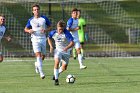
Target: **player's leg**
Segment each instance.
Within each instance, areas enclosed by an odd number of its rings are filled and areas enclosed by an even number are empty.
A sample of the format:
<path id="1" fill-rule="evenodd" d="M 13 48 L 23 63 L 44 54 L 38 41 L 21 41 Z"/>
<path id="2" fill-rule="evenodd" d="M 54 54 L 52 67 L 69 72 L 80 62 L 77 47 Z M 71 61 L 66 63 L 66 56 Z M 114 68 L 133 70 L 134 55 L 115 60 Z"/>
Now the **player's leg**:
<path id="1" fill-rule="evenodd" d="M 60 52 L 56 50 L 54 50 L 54 62 L 55 60 L 54 69 L 54 74 L 53 79 L 56 81 L 54 83 L 55 85 L 59 85 L 58 76 L 59 78 L 59 64 L 61 60 L 62 56 Z"/>
<path id="2" fill-rule="evenodd" d="M 38 66 L 38 62 L 35 62 L 35 71 L 38 75 L 39 71 Z"/>
<path id="3" fill-rule="evenodd" d="M 37 52 L 35 53 L 37 61 L 37 65 L 40 75 L 40 76 L 43 80 L 45 77 L 45 76 L 42 69 L 42 57 L 41 52 Z"/>
<path id="4" fill-rule="evenodd" d="M 80 67 L 80 69 L 84 69 L 87 68 L 87 67 L 83 65 L 83 60 L 80 47 L 80 42 L 75 42 L 75 46 L 78 56 L 78 60 Z"/>
<path id="5" fill-rule="evenodd" d="M 45 59 L 45 55 L 43 53 L 41 58 L 42 58 L 43 61 Z"/>
<path id="6" fill-rule="evenodd" d="M 41 46 L 42 58 L 42 60 L 44 60 L 46 55 L 46 51 L 47 53 L 46 48 L 46 41 L 45 40 L 41 42 L 42 45 Z"/>
<path id="7" fill-rule="evenodd" d="M 35 68 L 37 68 L 40 74 L 40 76 L 43 80 L 45 77 L 45 76 L 42 70 L 42 57 L 41 50 L 40 43 L 34 42 L 32 42 L 33 49 L 36 57 L 36 62 L 38 63 L 35 63 Z"/>
<path id="8" fill-rule="evenodd" d="M 76 49 L 74 47 L 72 51 L 73 53 L 73 58 L 76 59 L 77 54 L 76 53 Z"/>
<path id="9" fill-rule="evenodd" d="M 62 60 L 62 65 L 59 69 L 59 74 L 66 70 L 69 62 L 70 54 L 64 54 L 63 53 L 62 58 L 61 62 Z"/>
<path id="10" fill-rule="evenodd" d="M 84 42 L 80 42 L 81 54 L 83 59 L 85 59 L 84 54 Z"/>
<path id="11" fill-rule="evenodd" d="M 60 59 L 59 58 L 55 58 L 54 71 L 55 83 L 55 85 L 59 85 L 58 76 L 59 78 L 59 65 Z"/>
<path id="12" fill-rule="evenodd" d="M 0 53 L 0 62 L 4 61 L 3 60 L 3 56 L 1 52 Z"/>

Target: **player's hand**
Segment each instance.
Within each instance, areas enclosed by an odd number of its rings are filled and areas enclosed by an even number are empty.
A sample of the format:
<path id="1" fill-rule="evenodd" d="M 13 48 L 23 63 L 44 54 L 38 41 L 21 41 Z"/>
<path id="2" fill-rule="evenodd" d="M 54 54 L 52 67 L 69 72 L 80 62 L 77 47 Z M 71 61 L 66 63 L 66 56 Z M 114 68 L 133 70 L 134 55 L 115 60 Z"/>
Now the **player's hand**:
<path id="1" fill-rule="evenodd" d="M 34 32 L 31 28 L 29 31 L 30 35 L 31 34 Z"/>
<path id="2" fill-rule="evenodd" d="M 53 53 L 53 47 L 50 47 L 50 53 Z"/>
<path id="3" fill-rule="evenodd" d="M 81 28 L 77 27 L 74 29 L 75 31 L 80 29 Z"/>
<path id="4" fill-rule="evenodd" d="M 11 41 L 11 37 L 10 36 L 6 36 L 8 37 L 4 37 L 6 38 L 8 42 Z"/>
<path id="5" fill-rule="evenodd" d="M 46 32 L 45 28 L 44 30 L 43 28 L 41 31 L 42 34 Z"/>
<path id="6" fill-rule="evenodd" d="M 8 39 L 6 40 L 11 41 L 11 38 L 9 37 L 6 38 Z"/>
<path id="7" fill-rule="evenodd" d="M 64 48 L 63 51 L 67 52 L 68 49 L 66 48 Z"/>

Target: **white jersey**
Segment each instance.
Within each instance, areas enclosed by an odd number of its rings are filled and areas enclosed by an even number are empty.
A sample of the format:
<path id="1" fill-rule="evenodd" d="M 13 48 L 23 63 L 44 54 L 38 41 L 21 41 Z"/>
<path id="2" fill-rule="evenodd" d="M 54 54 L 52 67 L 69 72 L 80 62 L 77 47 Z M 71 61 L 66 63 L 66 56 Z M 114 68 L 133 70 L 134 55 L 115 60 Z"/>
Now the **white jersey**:
<path id="1" fill-rule="evenodd" d="M 0 43 L 1 41 L 1 40 L 3 37 L 5 33 L 6 29 L 6 27 L 2 25 L 0 27 Z"/>
<path id="2" fill-rule="evenodd" d="M 33 40 L 40 39 L 46 39 L 46 33 L 41 33 L 42 28 L 43 29 L 46 29 L 48 25 L 49 27 L 51 24 L 51 23 L 46 16 L 40 16 L 39 18 L 31 17 L 28 21 L 26 27 L 33 30 L 34 32 L 35 30 L 35 32 L 31 34 L 31 38 L 32 36 Z"/>
<path id="3" fill-rule="evenodd" d="M 69 28 L 73 29 L 77 27 L 78 27 L 78 19 L 70 18 L 67 23 L 67 28 Z M 70 32 L 72 35 L 74 39 L 74 43 L 75 42 L 79 41 L 78 32 L 79 31 L 70 31 Z"/>
<path id="4" fill-rule="evenodd" d="M 69 42 L 73 41 L 73 38 L 69 31 L 65 29 L 62 34 L 58 34 L 56 30 L 51 31 L 48 36 L 49 38 L 53 38 L 55 42 L 56 50 L 62 52 L 65 47 L 69 44 Z"/>

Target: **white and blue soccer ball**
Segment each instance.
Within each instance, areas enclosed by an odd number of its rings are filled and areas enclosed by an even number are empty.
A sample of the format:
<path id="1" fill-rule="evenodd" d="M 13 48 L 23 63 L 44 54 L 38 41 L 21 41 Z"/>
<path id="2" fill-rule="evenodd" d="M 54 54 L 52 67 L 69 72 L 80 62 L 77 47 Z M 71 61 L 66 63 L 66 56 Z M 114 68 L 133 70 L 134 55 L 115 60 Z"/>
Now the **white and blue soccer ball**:
<path id="1" fill-rule="evenodd" d="M 67 74 L 66 81 L 68 83 L 74 83 L 76 79 L 74 75 L 69 74 L 68 76 Z"/>

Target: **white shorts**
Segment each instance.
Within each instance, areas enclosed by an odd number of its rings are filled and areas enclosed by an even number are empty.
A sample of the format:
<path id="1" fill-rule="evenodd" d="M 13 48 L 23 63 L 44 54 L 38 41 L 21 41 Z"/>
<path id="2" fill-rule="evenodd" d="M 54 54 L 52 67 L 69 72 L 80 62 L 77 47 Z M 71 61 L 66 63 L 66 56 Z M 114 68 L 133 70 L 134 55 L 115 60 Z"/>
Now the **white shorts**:
<path id="1" fill-rule="evenodd" d="M 73 43 L 76 43 L 74 45 L 75 49 L 81 48 L 80 47 L 80 43 L 81 42 L 77 41 Z"/>
<path id="2" fill-rule="evenodd" d="M 35 40 L 37 41 L 31 40 L 32 41 L 32 45 L 34 53 L 39 52 L 40 52 L 45 55 L 46 55 L 46 39 L 44 40 L 45 39 L 41 40 Z"/>
<path id="3" fill-rule="evenodd" d="M 69 53 L 63 52 L 61 52 L 55 49 L 54 52 L 54 58 L 58 58 L 60 63 L 62 59 L 64 63 L 64 64 L 68 64 L 69 63 L 70 53 L 68 52 Z"/>

